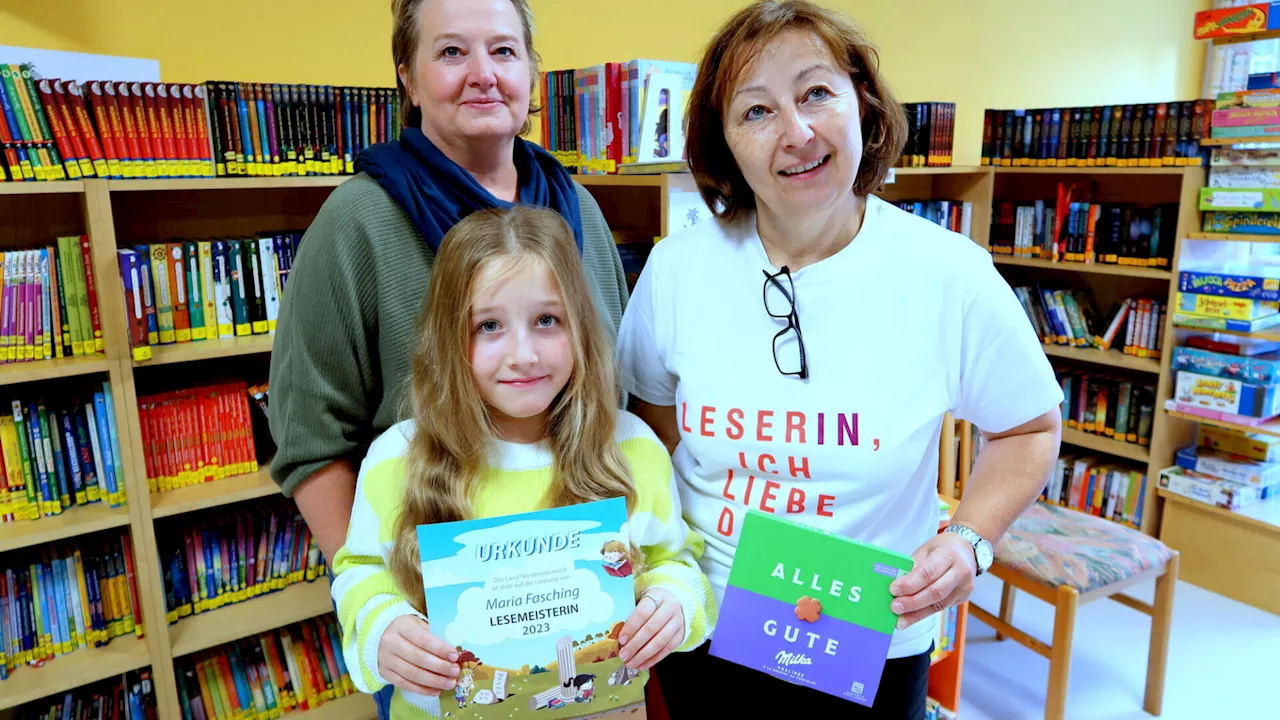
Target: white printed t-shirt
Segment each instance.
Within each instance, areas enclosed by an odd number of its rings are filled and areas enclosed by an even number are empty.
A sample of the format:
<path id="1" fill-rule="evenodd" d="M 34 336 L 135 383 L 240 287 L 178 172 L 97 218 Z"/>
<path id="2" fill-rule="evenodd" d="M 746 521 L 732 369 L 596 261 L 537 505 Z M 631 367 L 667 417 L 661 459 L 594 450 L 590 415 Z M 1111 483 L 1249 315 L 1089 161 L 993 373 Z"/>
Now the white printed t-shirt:
<path id="1" fill-rule="evenodd" d="M 871 195 L 859 235 L 836 255 L 791 273 L 810 377 L 784 376 L 774 364 L 773 338 L 787 323 L 768 314 L 764 305 L 765 272 L 776 273 L 757 235 L 753 214 L 728 226 L 713 217 L 656 243 L 623 316 L 618 343 L 624 390 L 651 404 L 675 407 L 682 439 L 673 457 L 686 519 L 707 541 L 701 564 L 721 602 L 745 512 L 755 508 L 909 555 L 937 532 L 939 439 L 946 411 L 994 433 L 1014 427 L 1057 407 L 1063 396 L 1040 342 L 1014 293 L 995 269 L 988 251 L 969 240 Z M 938 615 L 894 633 L 888 657 L 902 657 L 926 652 L 936 634 Z M 796 346 L 780 344 L 778 358 L 783 370 L 798 369 Z"/>

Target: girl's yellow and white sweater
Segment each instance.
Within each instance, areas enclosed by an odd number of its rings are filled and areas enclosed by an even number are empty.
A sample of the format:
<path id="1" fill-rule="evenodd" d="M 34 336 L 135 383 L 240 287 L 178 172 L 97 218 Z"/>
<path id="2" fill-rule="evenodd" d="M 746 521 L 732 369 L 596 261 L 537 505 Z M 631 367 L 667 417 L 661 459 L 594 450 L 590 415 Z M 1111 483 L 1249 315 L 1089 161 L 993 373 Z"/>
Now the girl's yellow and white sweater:
<path id="1" fill-rule="evenodd" d="M 395 424 L 373 443 L 359 470 L 354 504 L 346 541 L 333 560 L 334 577 L 332 592 L 341 626 L 344 659 L 357 689 L 372 694 L 389 684 L 378 672 L 378 648 L 384 631 L 393 620 L 404 615 L 418 615 L 398 588 L 387 565 L 394 542 L 393 534 L 400 507 L 412 420 Z M 637 498 L 628 523 L 632 542 L 642 550 L 648 571 L 635 577 L 637 594 L 652 586 L 667 589 L 681 602 L 686 633 L 677 652 L 695 649 L 711 635 L 718 612 L 712 589 L 697 563 L 703 552 L 703 539 L 685 523 L 669 454 L 650 428 L 634 414 L 619 410 L 615 439 L 631 470 Z M 488 453 L 487 464 L 471 497 L 476 517 L 493 517 L 536 510 L 552 481 L 553 457 L 546 443 L 527 445 L 495 441 Z M 391 705 L 393 718 L 439 716 L 439 700 L 395 689 Z"/>

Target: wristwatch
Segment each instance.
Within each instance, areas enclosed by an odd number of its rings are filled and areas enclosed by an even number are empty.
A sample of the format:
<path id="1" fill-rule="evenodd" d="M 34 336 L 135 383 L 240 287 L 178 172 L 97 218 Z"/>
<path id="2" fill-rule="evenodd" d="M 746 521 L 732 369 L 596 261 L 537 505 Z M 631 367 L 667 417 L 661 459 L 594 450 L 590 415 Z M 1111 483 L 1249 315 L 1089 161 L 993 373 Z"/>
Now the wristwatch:
<path id="1" fill-rule="evenodd" d="M 977 575 L 983 574 L 990 566 L 994 559 L 994 553 L 991 544 L 975 531 L 963 525 L 949 524 L 943 532 L 951 532 L 959 535 L 965 539 L 973 546 L 977 565 Z"/>

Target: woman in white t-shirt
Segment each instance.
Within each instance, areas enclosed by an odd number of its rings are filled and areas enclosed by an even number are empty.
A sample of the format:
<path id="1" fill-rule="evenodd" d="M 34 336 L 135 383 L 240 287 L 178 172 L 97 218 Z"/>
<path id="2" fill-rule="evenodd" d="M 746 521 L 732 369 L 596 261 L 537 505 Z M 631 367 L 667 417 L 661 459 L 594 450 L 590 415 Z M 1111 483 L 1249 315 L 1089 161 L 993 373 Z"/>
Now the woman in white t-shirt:
<path id="1" fill-rule="evenodd" d="M 706 647 L 669 657 L 656 671 L 673 717 L 702 717 L 705 711 L 819 710 L 818 716 L 923 718 L 930 652 L 941 609 L 964 601 L 991 560 L 991 546 L 1039 495 L 1059 449 L 1061 389 L 1022 307 L 983 247 L 871 195 L 902 151 L 907 128 L 903 111 L 877 72 L 875 51 L 849 21 L 808 2 L 754 2 L 726 22 L 706 48 L 688 106 L 688 156 L 699 189 L 716 216 L 656 244 L 624 315 L 618 343 L 624 381 L 639 413 L 673 451 L 687 520 L 707 541 L 702 566 L 721 600 L 745 515 L 753 508 L 913 556 L 916 569 L 890 586 L 899 629 L 883 636 L 887 660 L 869 708 L 708 655 Z M 938 534 L 936 483 L 940 432 L 946 412 L 977 424 L 986 439 L 949 532 Z M 759 627 L 727 627 L 723 615 L 715 633 L 759 633 Z"/>

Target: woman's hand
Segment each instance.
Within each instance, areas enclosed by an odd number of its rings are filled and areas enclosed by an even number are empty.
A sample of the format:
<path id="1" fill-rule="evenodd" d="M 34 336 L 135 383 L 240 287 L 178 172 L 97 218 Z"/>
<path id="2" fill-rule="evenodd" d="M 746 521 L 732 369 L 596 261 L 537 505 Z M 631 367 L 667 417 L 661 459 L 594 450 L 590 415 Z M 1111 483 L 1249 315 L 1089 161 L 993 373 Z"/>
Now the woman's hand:
<path id="1" fill-rule="evenodd" d="M 378 672 L 391 684 L 405 691 L 423 695 L 439 696 L 441 691 L 453 689 L 460 671 L 457 664 L 458 654 L 455 649 L 429 631 L 427 623 L 417 616 L 405 615 L 391 622 L 383 634 L 378 649 Z"/>
<path id="2" fill-rule="evenodd" d="M 619 634 L 620 657 L 628 668 L 642 671 L 651 667 L 679 647 L 685 635 L 684 613 L 680 603 L 672 593 L 662 588 L 649 588 L 641 598 Z"/>
<path id="3" fill-rule="evenodd" d="M 909 573 L 891 583 L 890 591 L 896 598 L 891 604 L 892 611 L 899 616 L 897 627 L 902 629 L 946 608 L 964 602 L 972 592 L 977 571 L 977 564 L 972 544 L 956 533 L 939 533 L 911 554 L 916 565 Z"/>

